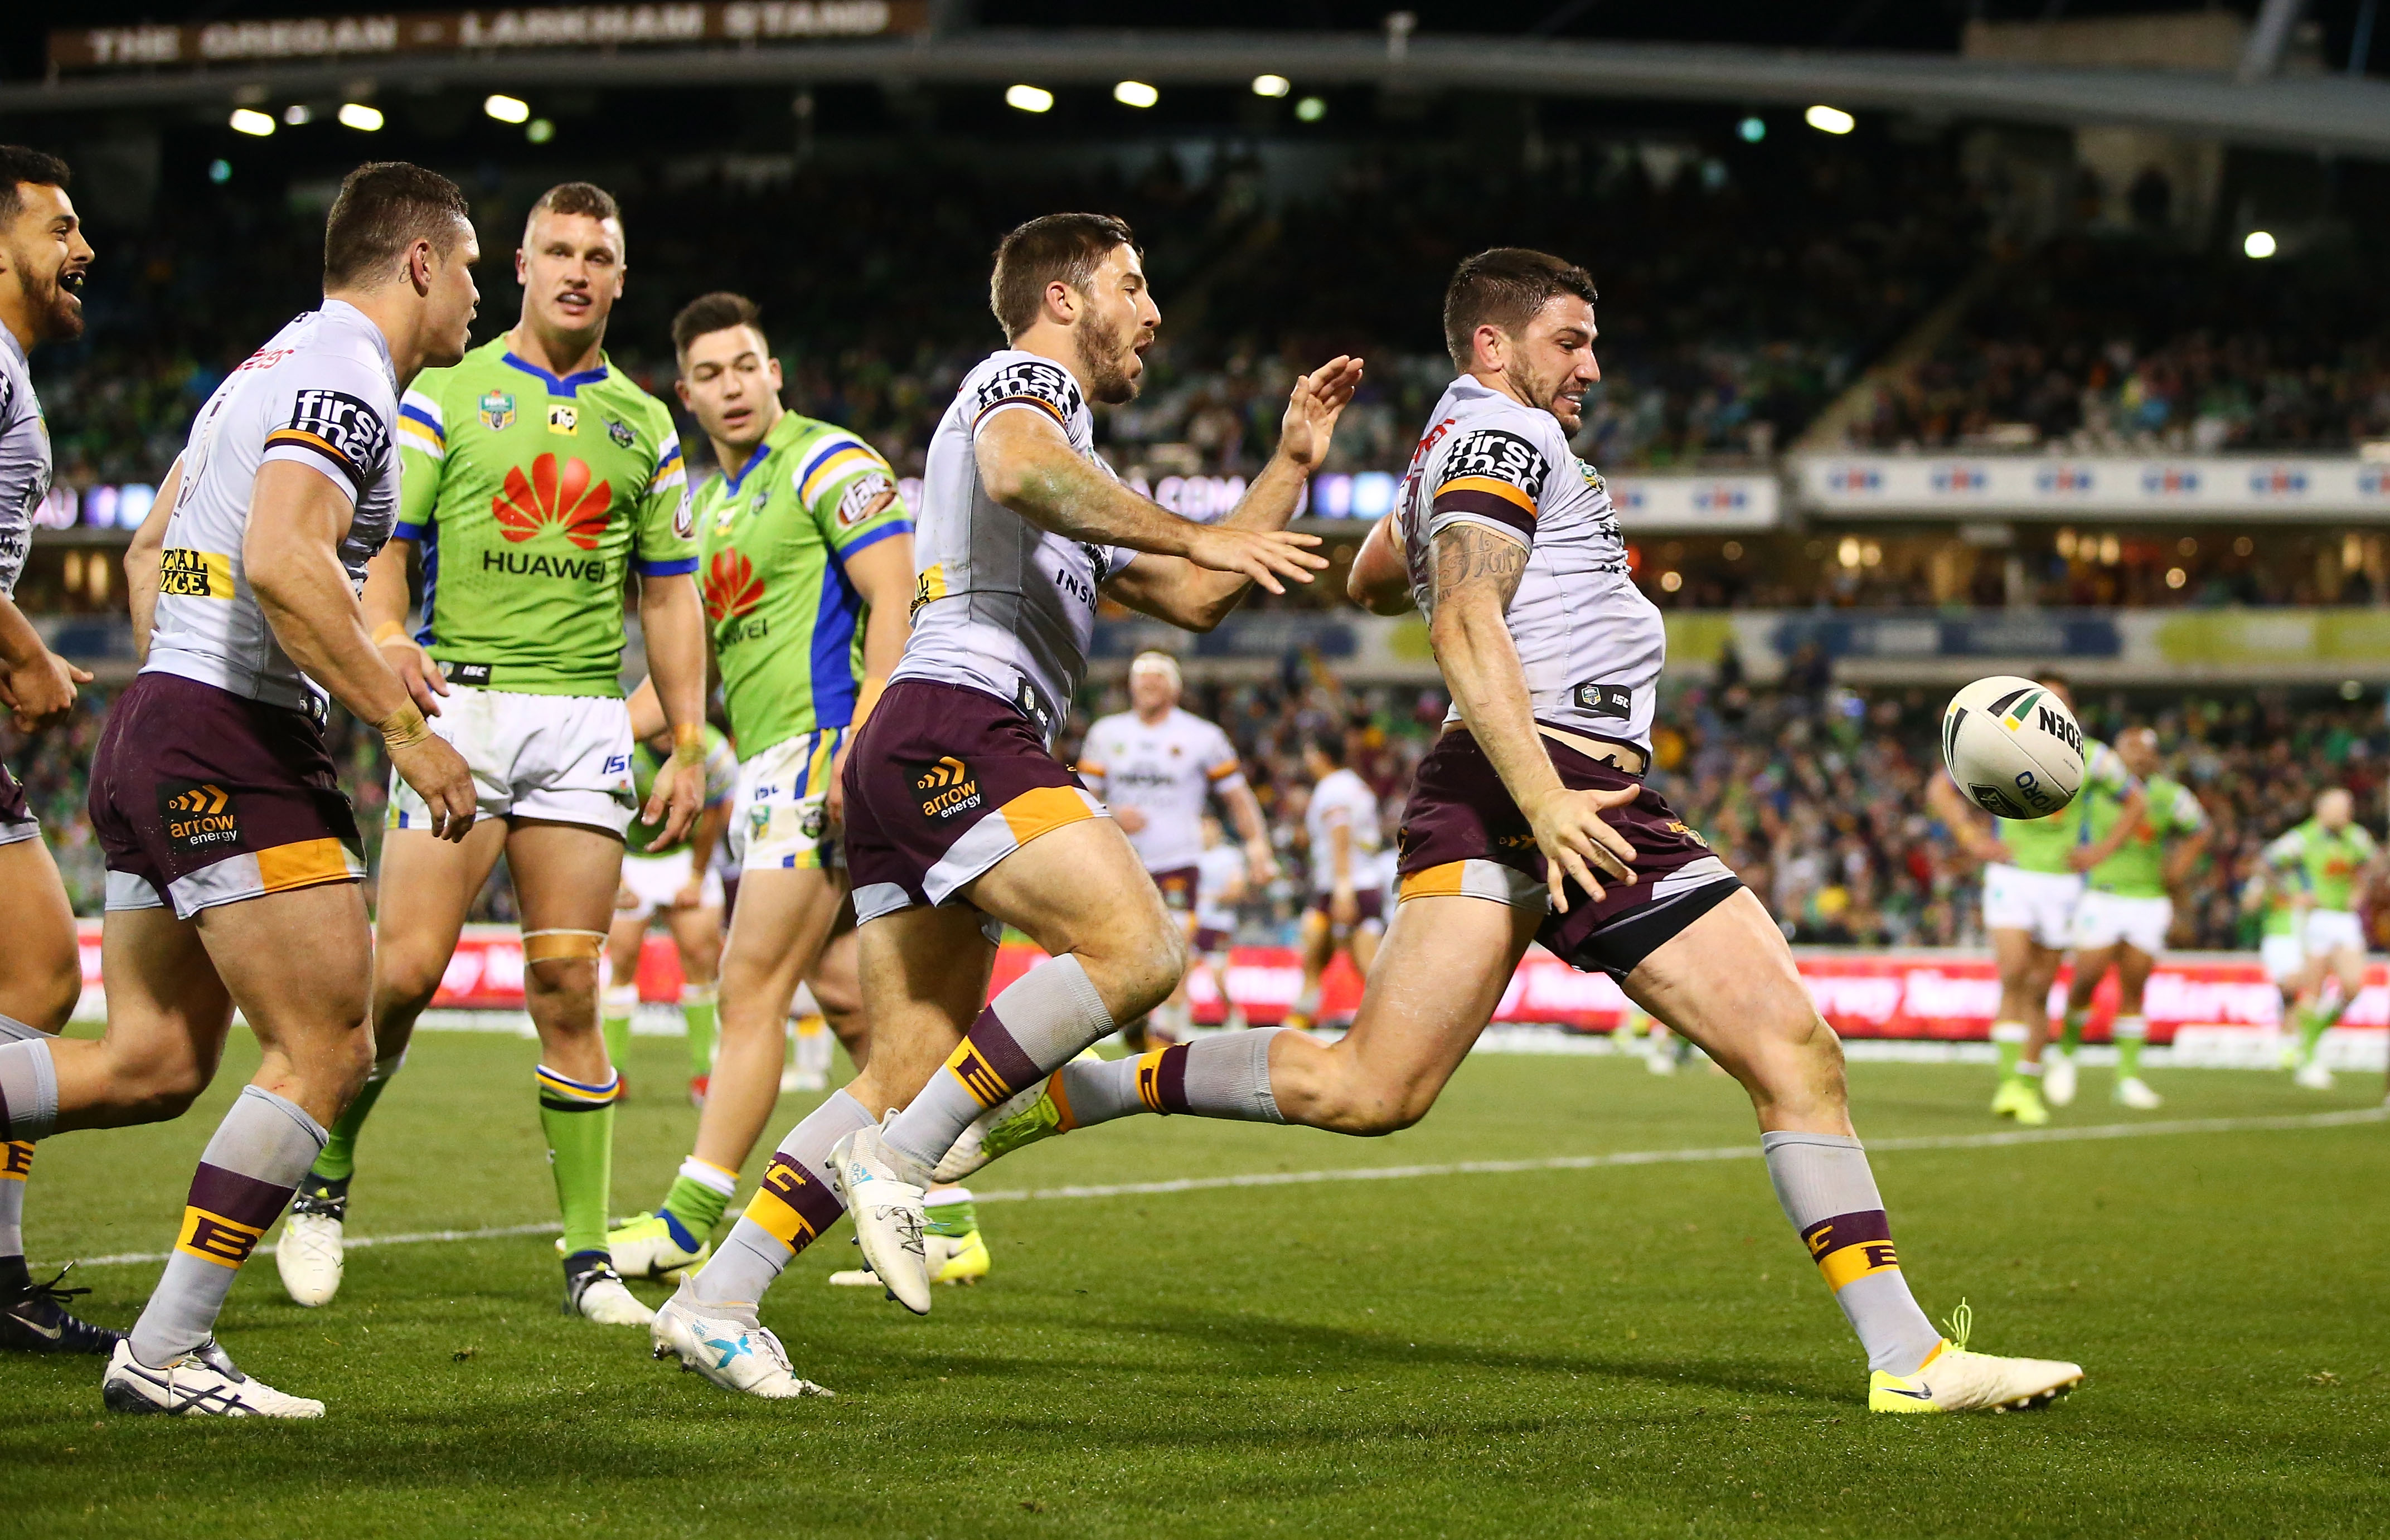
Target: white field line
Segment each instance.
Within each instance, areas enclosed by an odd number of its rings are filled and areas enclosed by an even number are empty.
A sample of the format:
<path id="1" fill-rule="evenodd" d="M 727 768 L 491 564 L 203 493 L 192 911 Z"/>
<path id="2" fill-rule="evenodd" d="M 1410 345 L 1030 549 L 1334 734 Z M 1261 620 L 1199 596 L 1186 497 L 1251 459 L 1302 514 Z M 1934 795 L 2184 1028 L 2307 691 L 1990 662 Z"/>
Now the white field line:
<path id="1" fill-rule="evenodd" d="M 983 1203 L 1103 1199 L 1224 1189 L 1410 1179 L 1471 1174 L 1502 1174 L 1760 1159 L 1762 1151 L 1756 1142 L 1730 1147 L 1615 1152 L 1525 1160 L 1469 1161 L 1282 1173 L 1259 1173 L 1162 1181 L 1027 1189 L 973 1190 L 974 1200 Z M 2170 1136 L 2319 1129 L 2390 1121 L 2390 1106 L 2316 1113 L 2165 1121 L 1962 1135 L 1896 1137 L 1868 1141 L 1867 1149 L 1875 1153 L 1964 1149 Z M 347 1238 L 347 1248 L 456 1242 L 557 1234 L 561 1226 L 554 1222 L 463 1230 L 454 1229 Z M 168 1252 L 140 1252 L 81 1259 L 82 1267 L 164 1262 Z M 258 1248 L 259 1255 L 274 1251 L 270 1245 Z"/>

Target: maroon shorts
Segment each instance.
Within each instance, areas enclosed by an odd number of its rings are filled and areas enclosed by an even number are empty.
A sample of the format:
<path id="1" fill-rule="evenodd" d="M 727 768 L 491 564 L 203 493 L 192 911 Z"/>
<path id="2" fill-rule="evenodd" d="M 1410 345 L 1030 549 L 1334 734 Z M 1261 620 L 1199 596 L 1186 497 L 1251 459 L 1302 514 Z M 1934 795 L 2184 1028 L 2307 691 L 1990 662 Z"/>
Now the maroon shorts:
<path id="1" fill-rule="evenodd" d="M 1226 930 L 1210 927 L 1200 927 L 1195 933 L 1192 943 L 1193 950 L 1199 955 L 1211 956 L 1231 951 L 1233 940 L 1231 932 Z"/>
<path id="2" fill-rule="evenodd" d="M 1169 911 L 1181 916 L 1191 914 L 1196 905 L 1200 878 L 1200 867 L 1193 866 L 1150 872 L 1150 877 Z"/>
<path id="3" fill-rule="evenodd" d="M 1356 927 L 1376 926 L 1382 930 L 1384 919 L 1384 892 L 1382 886 L 1373 884 L 1368 888 L 1356 888 Z M 1310 899 L 1309 908 L 1327 918 L 1330 915 L 1331 893 L 1316 892 Z"/>
<path id="4" fill-rule="evenodd" d="M 214 687 L 167 674 L 142 674 L 119 696 L 109 713 L 91 767 L 88 809 L 107 866 L 107 908 L 172 907 L 180 919 L 211 906 L 314 885 L 361 880 L 366 869 L 356 825 L 315 719 L 305 712 L 254 701 Z"/>
<path id="5" fill-rule="evenodd" d="M 0 764 L 0 846 L 39 837 L 39 825 L 31 809 L 25 790 L 5 765 Z"/>
<path id="6" fill-rule="evenodd" d="M 1547 905 L 1546 866 L 1526 817 L 1519 811 L 1485 754 L 1466 728 L 1449 728 L 1420 763 L 1399 835 L 1401 899 L 1458 894 L 1543 908 Z M 1548 915 L 1536 937 L 1548 950 L 1582 971 L 1606 971 L 1623 979 L 1646 956 L 1741 886 L 1733 873 L 1656 793 L 1645 788 L 1635 801 L 1608 812 L 1606 821 L 1634 846 L 1633 881 L 1605 883 L 1605 897 L 1596 904 L 1572 884 L 1568 913 Z M 1547 738 L 1544 743 L 1564 785 L 1574 789 L 1615 789 L 1636 785 L 1637 778 Z"/>
<path id="7" fill-rule="evenodd" d="M 1073 774 L 1048 752 L 1038 728 L 1009 702 L 976 689 L 933 681 L 903 678 L 887 687 L 855 741 L 844 771 L 846 856 L 858 924 L 909 906 L 944 905 L 962 888 L 1022 845 L 1055 828 L 1107 814 Z"/>

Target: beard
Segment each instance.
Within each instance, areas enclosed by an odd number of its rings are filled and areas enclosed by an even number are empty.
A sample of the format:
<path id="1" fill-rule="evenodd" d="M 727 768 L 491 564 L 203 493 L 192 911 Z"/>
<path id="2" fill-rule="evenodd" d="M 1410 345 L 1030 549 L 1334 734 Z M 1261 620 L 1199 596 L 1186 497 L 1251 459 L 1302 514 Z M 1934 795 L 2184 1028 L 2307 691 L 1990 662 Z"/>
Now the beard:
<path id="1" fill-rule="evenodd" d="M 1096 403 L 1110 405 L 1126 404 L 1137 395 L 1142 380 L 1128 373 L 1127 361 L 1135 356 L 1123 331 L 1107 327 L 1090 314 L 1073 331 L 1073 349 Z"/>
<path id="2" fill-rule="evenodd" d="M 29 302 L 28 308 L 36 324 L 40 341 L 63 342 L 77 340 L 84 331 L 84 319 L 79 299 L 65 287 L 59 272 L 38 276 L 19 264 L 19 281 Z"/>
<path id="3" fill-rule="evenodd" d="M 1567 431 L 1574 433 L 1582 423 L 1582 402 L 1564 401 L 1560 394 L 1561 387 L 1567 382 L 1565 375 L 1546 379 L 1537 379 L 1523 362 L 1512 366 L 1506 373 L 1506 380 L 1522 398 L 1550 412 Z"/>

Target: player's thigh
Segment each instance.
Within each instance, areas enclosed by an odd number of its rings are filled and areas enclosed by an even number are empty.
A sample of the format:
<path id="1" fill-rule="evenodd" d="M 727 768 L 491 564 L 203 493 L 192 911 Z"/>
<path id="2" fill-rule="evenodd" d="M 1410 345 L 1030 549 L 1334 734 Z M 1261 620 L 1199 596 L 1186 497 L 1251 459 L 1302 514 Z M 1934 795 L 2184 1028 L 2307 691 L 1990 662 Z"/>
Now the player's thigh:
<path id="1" fill-rule="evenodd" d="M 635 979 L 648 928 L 647 918 L 642 915 L 617 913 L 609 930 L 605 944 L 612 981 L 618 986 L 630 983 Z"/>
<path id="2" fill-rule="evenodd" d="M 1052 956 L 1069 952 L 1111 956 L 1160 952 L 1168 962 L 1172 984 L 1183 959 L 1185 943 L 1151 879 L 1120 828 L 1110 818 L 1085 818 L 1055 828 L 1009 853 L 962 891 L 971 905 L 1022 931 Z"/>
<path id="3" fill-rule="evenodd" d="M 0 845 L 0 1015 L 52 1033 L 64 1027 L 81 994 L 80 953 L 73 914 L 58 873 L 45 841 L 37 836 Z"/>
<path id="4" fill-rule="evenodd" d="M 323 1123 L 337 1116 L 365 1077 L 373 1059 L 373 1039 L 366 1015 L 372 962 L 372 939 L 360 884 L 342 882 L 275 892 L 204 910 L 196 918 L 200 938 L 216 973 L 258 1039 L 265 1058 L 256 1083 L 296 1102 Z"/>
<path id="5" fill-rule="evenodd" d="M 1849 1134 L 1839 1040 L 1818 1015 L 1781 932 L 1749 890 L 1738 890 L 1655 950 L 1624 981 L 1625 994 L 1647 1011 L 1699 1046 L 1748 1089 L 1767 1128 Z"/>
<path id="6" fill-rule="evenodd" d="M 1359 1009 L 1346 1035 L 1324 1053 L 1354 1085 L 1402 1110 L 1405 1123 L 1422 1115 L 1488 1023 L 1543 917 L 1541 910 L 1465 896 L 1420 897 L 1399 905 L 1377 955 Z"/>
<path id="7" fill-rule="evenodd" d="M 996 950 L 980 928 L 980 915 L 963 905 L 908 907 L 869 921 L 857 929 L 858 982 L 865 1012 L 871 1025 L 870 1066 L 848 1089 L 876 1116 L 886 1108 L 906 1104 L 952 1053 L 984 1004 Z"/>
<path id="8" fill-rule="evenodd" d="M 2011 985 L 2027 978 L 2037 948 L 2030 929 L 2011 926 L 1989 927 L 1987 933 L 1992 948 L 1997 974 L 2004 985 Z"/>
<path id="9" fill-rule="evenodd" d="M 685 974 L 692 982 L 711 982 L 714 979 L 723 946 L 723 913 L 716 905 L 700 905 L 667 911 L 666 927 L 679 953 Z"/>
<path id="10" fill-rule="evenodd" d="M 62 1041 L 54 1049 L 59 1093 L 59 1131 L 175 1116 L 213 1079 L 232 1021 L 233 1004 L 192 922 L 177 919 L 168 907 L 109 910 L 102 922 L 102 972 L 109 1003 L 108 1026 L 97 1042 Z"/>
<path id="11" fill-rule="evenodd" d="M 2138 1000 L 2154 969 L 2156 959 L 2155 956 L 2130 943 L 2124 943 L 2115 947 L 2114 957 L 2120 988 L 2126 999 Z"/>
<path id="12" fill-rule="evenodd" d="M 742 875 L 739 898 L 721 956 L 722 1003 L 725 1015 L 764 1023 L 776 1029 L 790 1008 L 797 985 L 816 965 L 845 895 L 842 882 L 829 869 L 755 868 Z"/>
<path id="13" fill-rule="evenodd" d="M 2074 953 L 2074 964 L 2069 989 L 2070 1008 L 2080 1009 L 2088 1007 L 2101 980 L 2129 948 L 2118 943 L 2095 946 L 2078 946 Z"/>
<path id="14" fill-rule="evenodd" d="M 437 986 L 472 905 L 506 847 L 508 831 L 503 819 L 478 820 L 462 842 L 450 843 L 423 829 L 385 829 L 377 880 L 376 961 L 378 985 L 402 994 L 428 995 Z"/>
<path id="15" fill-rule="evenodd" d="M 504 845 L 524 931 L 562 929 L 602 932 L 609 925 L 621 882 L 624 846 L 622 838 L 590 826 L 520 818 L 510 820 Z"/>

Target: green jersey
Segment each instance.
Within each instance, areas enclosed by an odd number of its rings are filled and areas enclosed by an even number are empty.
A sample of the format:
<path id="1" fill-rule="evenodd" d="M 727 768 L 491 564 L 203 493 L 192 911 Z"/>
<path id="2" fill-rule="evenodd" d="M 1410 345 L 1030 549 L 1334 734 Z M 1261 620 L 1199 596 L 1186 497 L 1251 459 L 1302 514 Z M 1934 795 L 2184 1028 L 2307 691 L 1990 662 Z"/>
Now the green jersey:
<path id="1" fill-rule="evenodd" d="M 2168 840 L 2195 833 L 2207 827 L 2204 807 L 2189 789 L 2165 776 L 2152 776 L 2143 782 L 2146 802 L 2140 825 L 2108 860 L 2094 867 L 2089 875 L 2090 889 L 2121 896 L 2150 898 L 2168 896 L 2165 878 L 2165 854 Z M 2086 841 L 2095 843 L 2108 837 L 2122 815 L 2124 799 L 2104 789 L 2095 794 L 2085 814 Z"/>
<path id="2" fill-rule="evenodd" d="M 861 440 L 842 430 L 790 412 L 782 415 L 743 466 L 710 478 L 697 494 L 694 513 L 704 558 L 703 595 L 732 732 L 742 762 L 789 739 L 851 723 L 858 693 L 864 603 L 842 564 L 862 549 L 913 527 L 887 462 Z"/>
<path id="3" fill-rule="evenodd" d="M 2069 852 L 2085 838 L 2085 820 L 2090 805 L 2104 794 L 2121 802 L 2133 780 L 2119 756 L 2104 743 L 2086 738 L 2084 779 L 2075 799 L 2060 812 L 2035 819 L 2001 820 L 1997 833 L 2011 853 L 2011 866 L 2028 872 L 2067 874 L 2073 871 L 2067 861 Z"/>
<path id="4" fill-rule="evenodd" d="M 698 566 L 680 446 L 668 409 L 601 359 L 598 367 L 560 379 L 517 357 L 501 336 L 452 367 L 423 371 L 401 404 L 402 490 L 395 537 L 419 543 L 426 580 L 420 640 L 455 682 L 502 691 L 619 698 L 625 571 L 650 577 L 693 573 Z"/>
<path id="5" fill-rule="evenodd" d="M 2288 873 L 2308 893 L 2313 909 L 2332 912 L 2353 911 L 2356 880 L 2376 854 L 2377 845 L 2366 828 L 2353 822 L 2333 832 L 2313 818 L 2283 834 L 2266 850 L 2267 862 L 2277 871 Z"/>
<path id="6" fill-rule="evenodd" d="M 708 723 L 701 727 L 701 740 L 705 753 L 704 807 L 717 806 L 729 797 L 736 783 L 738 762 L 725 735 Z M 670 844 L 655 843 L 662 826 L 647 823 L 642 817 L 635 817 L 623 833 L 627 855 L 661 856 L 687 849 L 687 837 Z M 654 789 L 655 779 L 668 755 L 659 753 L 644 739 L 634 746 L 632 760 L 633 787 L 637 805 L 643 810 Z"/>

